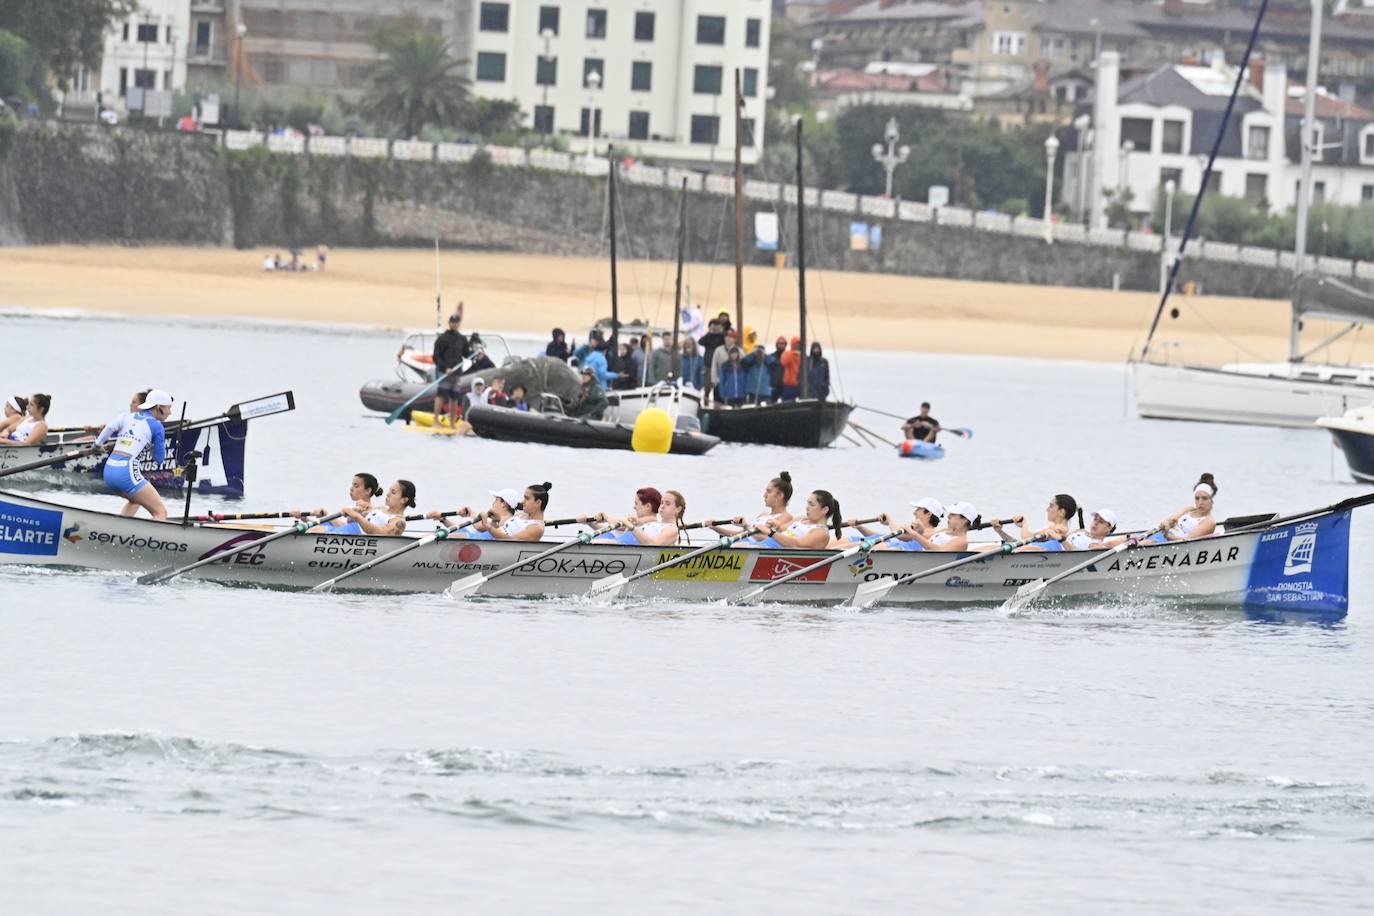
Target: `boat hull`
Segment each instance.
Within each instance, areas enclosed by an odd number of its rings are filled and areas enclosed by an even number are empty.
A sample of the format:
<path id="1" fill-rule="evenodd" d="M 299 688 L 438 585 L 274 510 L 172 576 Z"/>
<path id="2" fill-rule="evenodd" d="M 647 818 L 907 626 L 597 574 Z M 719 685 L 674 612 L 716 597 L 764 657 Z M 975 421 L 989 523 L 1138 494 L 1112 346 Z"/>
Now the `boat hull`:
<path id="1" fill-rule="evenodd" d="M 660 387 L 645 387 L 626 390 L 614 390 L 606 392 L 609 405 L 607 418 L 616 422 L 633 424 L 641 412 L 649 407 L 659 407 L 667 410 L 676 417 L 681 416 L 698 418 L 701 407 L 701 392 L 691 388 L 671 389 Z"/>
<path id="2" fill-rule="evenodd" d="M 931 443 L 917 440 L 906 439 L 898 447 L 898 453 L 900 457 L 922 460 L 938 460 L 943 458 L 945 454 L 944 447 L 936 443 Z"/>
<path id="3" fill-rule="evenodd" d="M 365 383 L 359 390 L 360 400 L 366 409 L 389 414 L 404 404 L 429 384 L 428 383 L 380 379 L 373 379 Z M 410 407 L 416 410 L 434 411 L 435 396 L 431 393 L 418 398 Z"/>
<path id="4" fill-rule="evenodd" d="M 134 575 L 181 565 L 224 551 L 229 555 L 186 576 L 236 585 L 304 589 L 413 542 L 414 536 L 347 536 L 303 534 L 258 546 L 266 531 L 224 525 L 182 526 L 61 505 L 0 490 L 0 563 L 84 568 Z M 1343 615 L 1348 607 L 1348 546 L 1351 511 L 1321 513 L 1267 529 L 1142 547 L 1122 554 L 1103 554 L 1101 563 L 1050 587 L 1046 597 L 1096 597 L 1114 601 L 1179 600 L 1198 605 L 1226 605 Z M 344 581 L 340 589 L 388 593 L 437 593 L 459 578 L 500 569 L 547 549 L 548 544 L 456 539 L 432 542 Z M 894 588 L 885 602 L 907 605 L 975 605 L 1001 602 L 1027 582 L 1046 578 L 1084 560 L 1082 552 L 991 553 L 958 569 Z M 814 563 L 827 552 L 731 548 L 656 573 L 634 584 L 633 596 L 712 602 Z M 597 578 L 616 574 L 629 575 L 684 553 L 686 547 L 658 548 L 595 542 L 576 546 L 484 584 L 482 595 L 566 598 L 583 593 Z M 767 593 L 772 601 L 833 604 L 849 600 L 860 583 L 921 572 L 957 558 L 956 554 L 879 550 L 804 575 Z"/>
<path id="5" fill-rule="evenodd" d="M 844 430 L 854 405 L 842 402 L 807 399 L 730 407 L 702 408 L 700 419 L 702 430 L 727 442 L 812 448 L 824 448 L 832 444 Z"/>
<path id="6" fill-rule="evenodd" d="M 1136 362 L 1133 366 L 1137 409 L 1141 417 L 1301 428 L 1310 428 L 1319 417 L 1341 414 L 1352 407 L 1374 401 L 1374 386 L 1351 381 L 1306 379 L 1281 375 L 1263 375 L 1227 370 Z"/>
<path id="7" fill-rule="evenodd" d="M 573 447 L 632 450 L 633 425 L 571 418 L 562 415 L 521 411 L 487 406 L 477 406 L 468 411 L 465 417 L 479 436 L 496 440 Z M 720 438 L 695 431 L 675 430 L 670 449 L 673 454 L 701 455 L 720 443 Z"/>
<path id="8" fill-rule="evenodd" d="M 1344 416 L 1321 418 L 1316 423 L 1329 430 L 1336 444 L 1344 453 L 1351 473 L 1357 480 L 1374 482 L 1374 405 L 1347 412 Z"/>

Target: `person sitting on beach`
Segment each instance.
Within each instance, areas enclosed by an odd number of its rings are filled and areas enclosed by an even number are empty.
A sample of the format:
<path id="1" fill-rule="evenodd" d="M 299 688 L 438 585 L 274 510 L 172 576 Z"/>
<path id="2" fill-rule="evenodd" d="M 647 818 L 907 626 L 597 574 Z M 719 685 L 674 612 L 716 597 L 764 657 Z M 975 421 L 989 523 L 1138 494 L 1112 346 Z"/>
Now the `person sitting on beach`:
<path id="1" fill-rule="evenodd" d="M 903 439 L 922 441 L 933 443 L 940 429 L 939 421 L 929 415 L 931 406 L 929 402 L 923 402 L 920 406 L 920 411 L 917 415 L 906 420 L 902 427 Z"/>
<path id="2" fill-rule="evenodd" d="M 27 402 L 26 411 L 23 415 L 12 417 L 0 423 L 0 435 L 12 445 L 33 445 L 42 444 L 47 437 L 48 427 L 46 419 L 51 403 L 51 397 L 46 394 L 38 393 L 30 396 Z"/>
<path id="3" fill-rule="evenodd" d="M 265 272 L 275 272 L 277 265 L 272 255 L 266 255 L 263 260 L 262 265 L 262 270 Z"/>

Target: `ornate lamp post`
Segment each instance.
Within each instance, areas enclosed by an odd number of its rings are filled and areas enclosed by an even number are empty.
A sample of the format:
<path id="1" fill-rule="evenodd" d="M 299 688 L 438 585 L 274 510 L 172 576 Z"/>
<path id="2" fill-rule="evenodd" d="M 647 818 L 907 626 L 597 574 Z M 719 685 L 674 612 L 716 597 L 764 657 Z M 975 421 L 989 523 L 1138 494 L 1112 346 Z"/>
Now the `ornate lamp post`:
<path id="1" fill-rule="evenodd" d="M 1051 134 L 1044 142 L 1047 164 L 1043 218 L 1044 222 L 1044 236 L 1047 244 L 1053 244 L 1053 188 L 1055 163 L 1060 143 L 1055 135 Z"/>
<path id="2" fill-rule="evenodd" d="M 599 92 L 602 82 L 601 72 L 593 70 L 587 77 L 587 87 L 592 90 L 592 106 L 590 110 L 588 129 L 588 142 L 586 158 L 586 172 L 590 174 L 595 153 L 595 141 L 598 136 Z"/>
<path id="3" fill-rule="evenodd" d="M 1160 290 L 1162 295 L 1167 284 L 1172 265 L 1172 212 L 1175 194 L 1177 187 L 1175 180 L 1171 178 L 1165 182 L 1166 203 L 1164 226 L 1163 243 L 1161 257 L 1161 265 Z"/>
<path id="4" fill-rule="evenodd" d="M 881 143 L 875 143 L 872 148 L 872 154 L 875 160 L 885 168 L 885 196 L 892 198 L 894 170 L 897 166 L 907 161 L 911 148 L 907 145 L 897 146 L 899 131 L 897 120 L 893 116 L 886 124 L 884 136 L 886 147 Z"/>
<path id="5" fill-rule="evenodd" d="M 242 21 L 236 24 L 235 85 L 235 91 L 233 113 L 235 126 L 241 128 L 243 124 L 240 109 L 241 77 L 245 61 L 243 49 L 243 40 L 248 31 L 247 27 Z"/>

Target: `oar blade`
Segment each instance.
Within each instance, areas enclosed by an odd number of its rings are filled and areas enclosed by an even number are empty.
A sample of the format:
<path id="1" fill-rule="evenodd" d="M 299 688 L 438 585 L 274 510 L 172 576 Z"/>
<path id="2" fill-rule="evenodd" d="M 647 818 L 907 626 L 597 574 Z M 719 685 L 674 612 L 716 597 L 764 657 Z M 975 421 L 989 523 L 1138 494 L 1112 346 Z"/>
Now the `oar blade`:
<path id="1" fill-rule="evenodd" d="M 308 594 L 312 594 L 331 591 L 337 579 L 330 579 L 316 585 L 308 590 Z"/>
<path id="2" fill-rule="evenodd" d="M 850 603 L 852 607 L 859 609 L 868 608 L 881 601 L 900 583 L 900 579 L 890 578 L 863 583 L 858 586 Z"/>
<path id="3" fill-rule="evenodd" d="M 454 582 L 445 591 L 445 595 L 451 599 L 459 599 L 469 597 L 477 592 L 489 577 L 482 574 L 474 574 Z"/>
<path id="4" fill-rule="evenodd" d="M 174 572 L 178 567 L 168 566 L 139 576 L 136 581 L 138 585 L 150 585 L 159 584 L 171 577 L 170 574 Z"/>
<path id="5" fill-rule="evenodd" d="M 999 609 L 1003 614 L 1010 614 L 1018 612 L 1031 603 L 1046 587 L 1048 583 L 1046 579 L 1036 579 L 1019 587 L 1017 591 L 1002 604 Z"/>
<path id="6" fill-rule="evenodd" d="M 619 597 L 628 583 L 628 578 L 622 572 L 596 580 L 586 593 L 586 598 L 597 598 L 607 601 L 612 601 Z"/>
<path id="7" fill-rule="evenodd" d="M 744 606 L 753 605 L 757 603 L 767 590 L 761 587 L 754 587 L 730 596 L 725 599 L 725 603 L 729 605 Z"/>

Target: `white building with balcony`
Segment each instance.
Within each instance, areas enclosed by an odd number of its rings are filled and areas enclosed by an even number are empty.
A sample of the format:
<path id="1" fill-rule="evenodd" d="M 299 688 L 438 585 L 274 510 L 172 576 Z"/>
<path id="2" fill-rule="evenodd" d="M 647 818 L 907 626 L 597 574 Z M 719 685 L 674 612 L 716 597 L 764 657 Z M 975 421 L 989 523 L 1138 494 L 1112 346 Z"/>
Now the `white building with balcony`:
<path id="1" fill-rule="evenodd" d="M 592 138 L 599 153 L 611 142 L 629 154 L 694 165 L 732 163 L 735 137 L 732 113 L 735 69 L 740 71 L 744 101 L 743 161 L 753 164 L 761 151 L 767 89 L 770 0 L 531 0 L 475 2 L 471 72 L 473 92 L 479 97 L 517 101 L 533 129 Z M 585 150 L 588 140 L 578 139 L 570 145 L 574 151 Z"/>
<path id="2" fill-rule="evenodd" d="M 97 84 L 93 84 L 85 74 L 78 75 L 76 91 L 103 92 L 108 106 L 117 100 L 126 98 L 130 89 L 179 90 L 185 88 L 187 73 L 187 49 L 191 42 L 191 0 L 139 0 L 138 7 L 130 16 L 115 22 L 105 36 L 102 61 Z"/>

